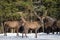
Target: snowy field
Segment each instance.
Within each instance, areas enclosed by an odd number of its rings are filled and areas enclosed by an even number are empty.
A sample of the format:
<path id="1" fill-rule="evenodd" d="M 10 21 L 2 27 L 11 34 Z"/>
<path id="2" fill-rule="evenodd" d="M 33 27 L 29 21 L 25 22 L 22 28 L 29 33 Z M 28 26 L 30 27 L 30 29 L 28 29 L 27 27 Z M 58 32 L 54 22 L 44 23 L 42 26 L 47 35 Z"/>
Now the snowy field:
<path id="1" fill-rule="evenodd" d="M 28 34 L 27 35 L 28 37 L 26 39 L 25 35 L 23 39 L 22 36 L 21 32 L 20 34 L 19 32 L 19 36 L 16 36 L 16 33 L 7 33 L 7 36 L 4 36 L 4 34 L 0 34 L 0 40 L 60 40 L 60 35 L 54 34 L 54 35 L 50 33 L 50 34 L 47 35 L 46 33 L 38 33 L 38 37 L 36 38 L 35 39 L 35 34 L 34 33 Z"/>

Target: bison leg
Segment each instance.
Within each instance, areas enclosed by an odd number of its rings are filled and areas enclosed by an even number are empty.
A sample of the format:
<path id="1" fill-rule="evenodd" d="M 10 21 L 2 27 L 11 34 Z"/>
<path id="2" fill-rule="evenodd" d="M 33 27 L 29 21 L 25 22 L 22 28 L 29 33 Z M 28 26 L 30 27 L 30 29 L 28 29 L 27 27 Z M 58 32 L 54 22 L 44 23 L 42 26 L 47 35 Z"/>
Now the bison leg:
<path id="1" fill-rule="evenodd" d="M 49 34 L 49 30 L 50 29 L 46 28 L 46 33 Z"/>
<path id="2" fill-rule="evenodd" d="M 55 33 L 58 34 L 58 31 Z"/>
<path id="3" fill-rule="evenodd" d="M 52 34 L 54 34 L 54 31 L 52 31 Z"/>
<path id="4" fill-rule="evenodd" d="M 57 28 L 56 31 L 57 31 L 56 33 L 57 35 L 59 31 L 60 33 L 60 28 Z"/>
<path id="5" fill-rule="evenodd" d="M 57 27 L 57 29 L 56 32 L 57 30 L 56 34 L 58 34 L 59 29 Z"/>
<path id="6" fill-rule="evenodd" d="M 54 34 L 54 30 L 56 29 L 52 28 L 52 34 Z"/>
<path id="7" fill-rule="evenodd" d="M 47 34 L 49 34 L 51 30 L 51 27 L 48 27 L 47 30 Z"/>
<path id="8" fill-rule="evenodd" d="M 59 36 L 60 34 L 60 27 L 59 29 Z"/>

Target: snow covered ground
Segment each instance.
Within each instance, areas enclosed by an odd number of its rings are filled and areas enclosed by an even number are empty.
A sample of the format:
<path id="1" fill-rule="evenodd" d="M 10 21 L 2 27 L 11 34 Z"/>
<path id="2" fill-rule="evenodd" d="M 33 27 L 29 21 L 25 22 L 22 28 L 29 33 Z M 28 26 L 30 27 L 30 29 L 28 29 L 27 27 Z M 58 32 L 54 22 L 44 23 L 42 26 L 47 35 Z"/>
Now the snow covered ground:
<path id="1" fill-rule="evenodd" d="M 4 36 L 4 34 L 0 34 L 0 40 L 60 40 L 60 35 L 54 34 L 54 35 L 50 33 L 50 34 L 47 35 L 46 33 L 38 33 L 38 37 L 36 38 L 35 39 L 35 34 L 33 33 L 29 34 L 31 33 L 27 34 L 28 37 L 26 39 L 25 35 L 23 39 L 22 37 L 22 34 L 20 32 L 18 37 L 17 35 L 16 37 L 16 33 L 7 33 L 7 36 Z"/>

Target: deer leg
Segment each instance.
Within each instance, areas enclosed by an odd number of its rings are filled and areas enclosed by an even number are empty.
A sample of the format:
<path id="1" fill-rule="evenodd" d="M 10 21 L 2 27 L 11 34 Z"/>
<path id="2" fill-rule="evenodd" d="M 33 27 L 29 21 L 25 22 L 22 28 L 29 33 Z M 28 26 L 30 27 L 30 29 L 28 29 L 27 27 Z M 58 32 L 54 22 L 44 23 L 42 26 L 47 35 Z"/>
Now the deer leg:
<path id="1" fill-rule="evenodd" d="M 4 27 L 3 23 L 1 23 L 2 27 L 2 33 L 4 33 Z"/>
<path id="2" fill-rule="evenodd" d="M 22 39 L 23 37 L 23 31 L 22 33 Z"/>
<path id="3" fill-rule="evenodd" d="M 27 38 L 27 36 L 26 33 L 27 34 L 29 29 L 27 28 L 25 28 L 24 33 L 25 31 L 25 35 Z"/>
<path id="4" fill-rule="evenodd" d="M 28 36 L 26 35 L 28 32 L 29 28 L 24 28 L 24 32 L 26 37 Z"/>
<path id="5" fill-rule="evenodd" d="M 15 33 L 15 29 L 13 29 L 13 33 Z"/>
<path id="6" fill-rule="evenodd" d="M 28 30 L 24 30 L 22 34 L 22 39 L 23 37 L 24 32 L 25 33 L 25 37 L 27 37 L 27 35 L 26 35 Z"/>
<path id="7" fill-rule="evenodd" d="M 17 36 L 19 36 L 18 31 L 18 27 L 17 30 Z"/>
<path id="8" fill-rule="evenodd" d="M 7 36 L 6 31 L 6 27 L 4 27 L 5 32 L 4 30 L 4 36 Z"/>
<path id="9" fill-rule="evenodd" d="M 30 33 L 32 33 L 32 30 L 30 30 Z"/>
<path id="10" fill-rule="evenodd" d="M 22 33 L 22 37 L 23 39 L 24 30 Z"/>
<path id="11" fill-rule="evenodd" d="M 26 35 L 28 32 L 28 30 L 29 28 L 24 27 L 24 30 L 22 34 L 22 39 L 23 37 L 23 35 L 24 33 L 26 38 L 28 36 Z"/>
<path id="12" fill-rule="evenodd" d="M 13 28 L 11 29 L 11 33 L 14 33 Z"/>
<path id="13" fill-rule="evenodd" d="M 39 29 L 36 29 L 35 32 L 35 38 L 37 38 L 37 30 Z"/>

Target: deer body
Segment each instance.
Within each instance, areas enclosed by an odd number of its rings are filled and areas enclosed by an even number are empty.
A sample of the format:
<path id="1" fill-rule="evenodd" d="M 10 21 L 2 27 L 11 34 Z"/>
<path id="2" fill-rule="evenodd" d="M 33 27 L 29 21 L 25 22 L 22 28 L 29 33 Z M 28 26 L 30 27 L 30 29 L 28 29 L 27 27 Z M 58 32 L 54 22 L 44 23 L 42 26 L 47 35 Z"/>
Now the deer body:
<path id="1" fill-rule="evenodd" d="M 24 26 L 27 27 L 28 25 L 28 28 L 33 29 L 39 28 L 39 26 L 40 26 L 38 22 L 26 22 Z"/>
<path id="2" fill-rule="evenodd" d="M 18 29 L 20 28 L 21 24 L 21 22 L 17 21 L 6 21 L 5 23 L 4 21 L 4 26 L 5 30 L 9 28 L 17 30 L 16 31 L 18 36 Z M 12 31 L 13 31 L 13 30 L 12 29 Z M 5 33 L 6 35 L 6 32 Z"/>
<path id="3" fill-rule="evenodd" d="M 32 22 L 27 21 L 23 18 L 22 17 L 23 25 L 25 30 L 24 31 L 26 36 L 26 33 L 28 33 L 28 30 L 31 29 L 35 30 L 35 36 L 37 39 L 37 31 L 42 25 L 37 22 L 38 21 Z"/>
<path id="4" fill-rule="evenodd" d="M 8 21 L 3 24 L 6 25 L 11 28 L 15 28 L 19 26 L 21 24 L 17 21 Z"/>

